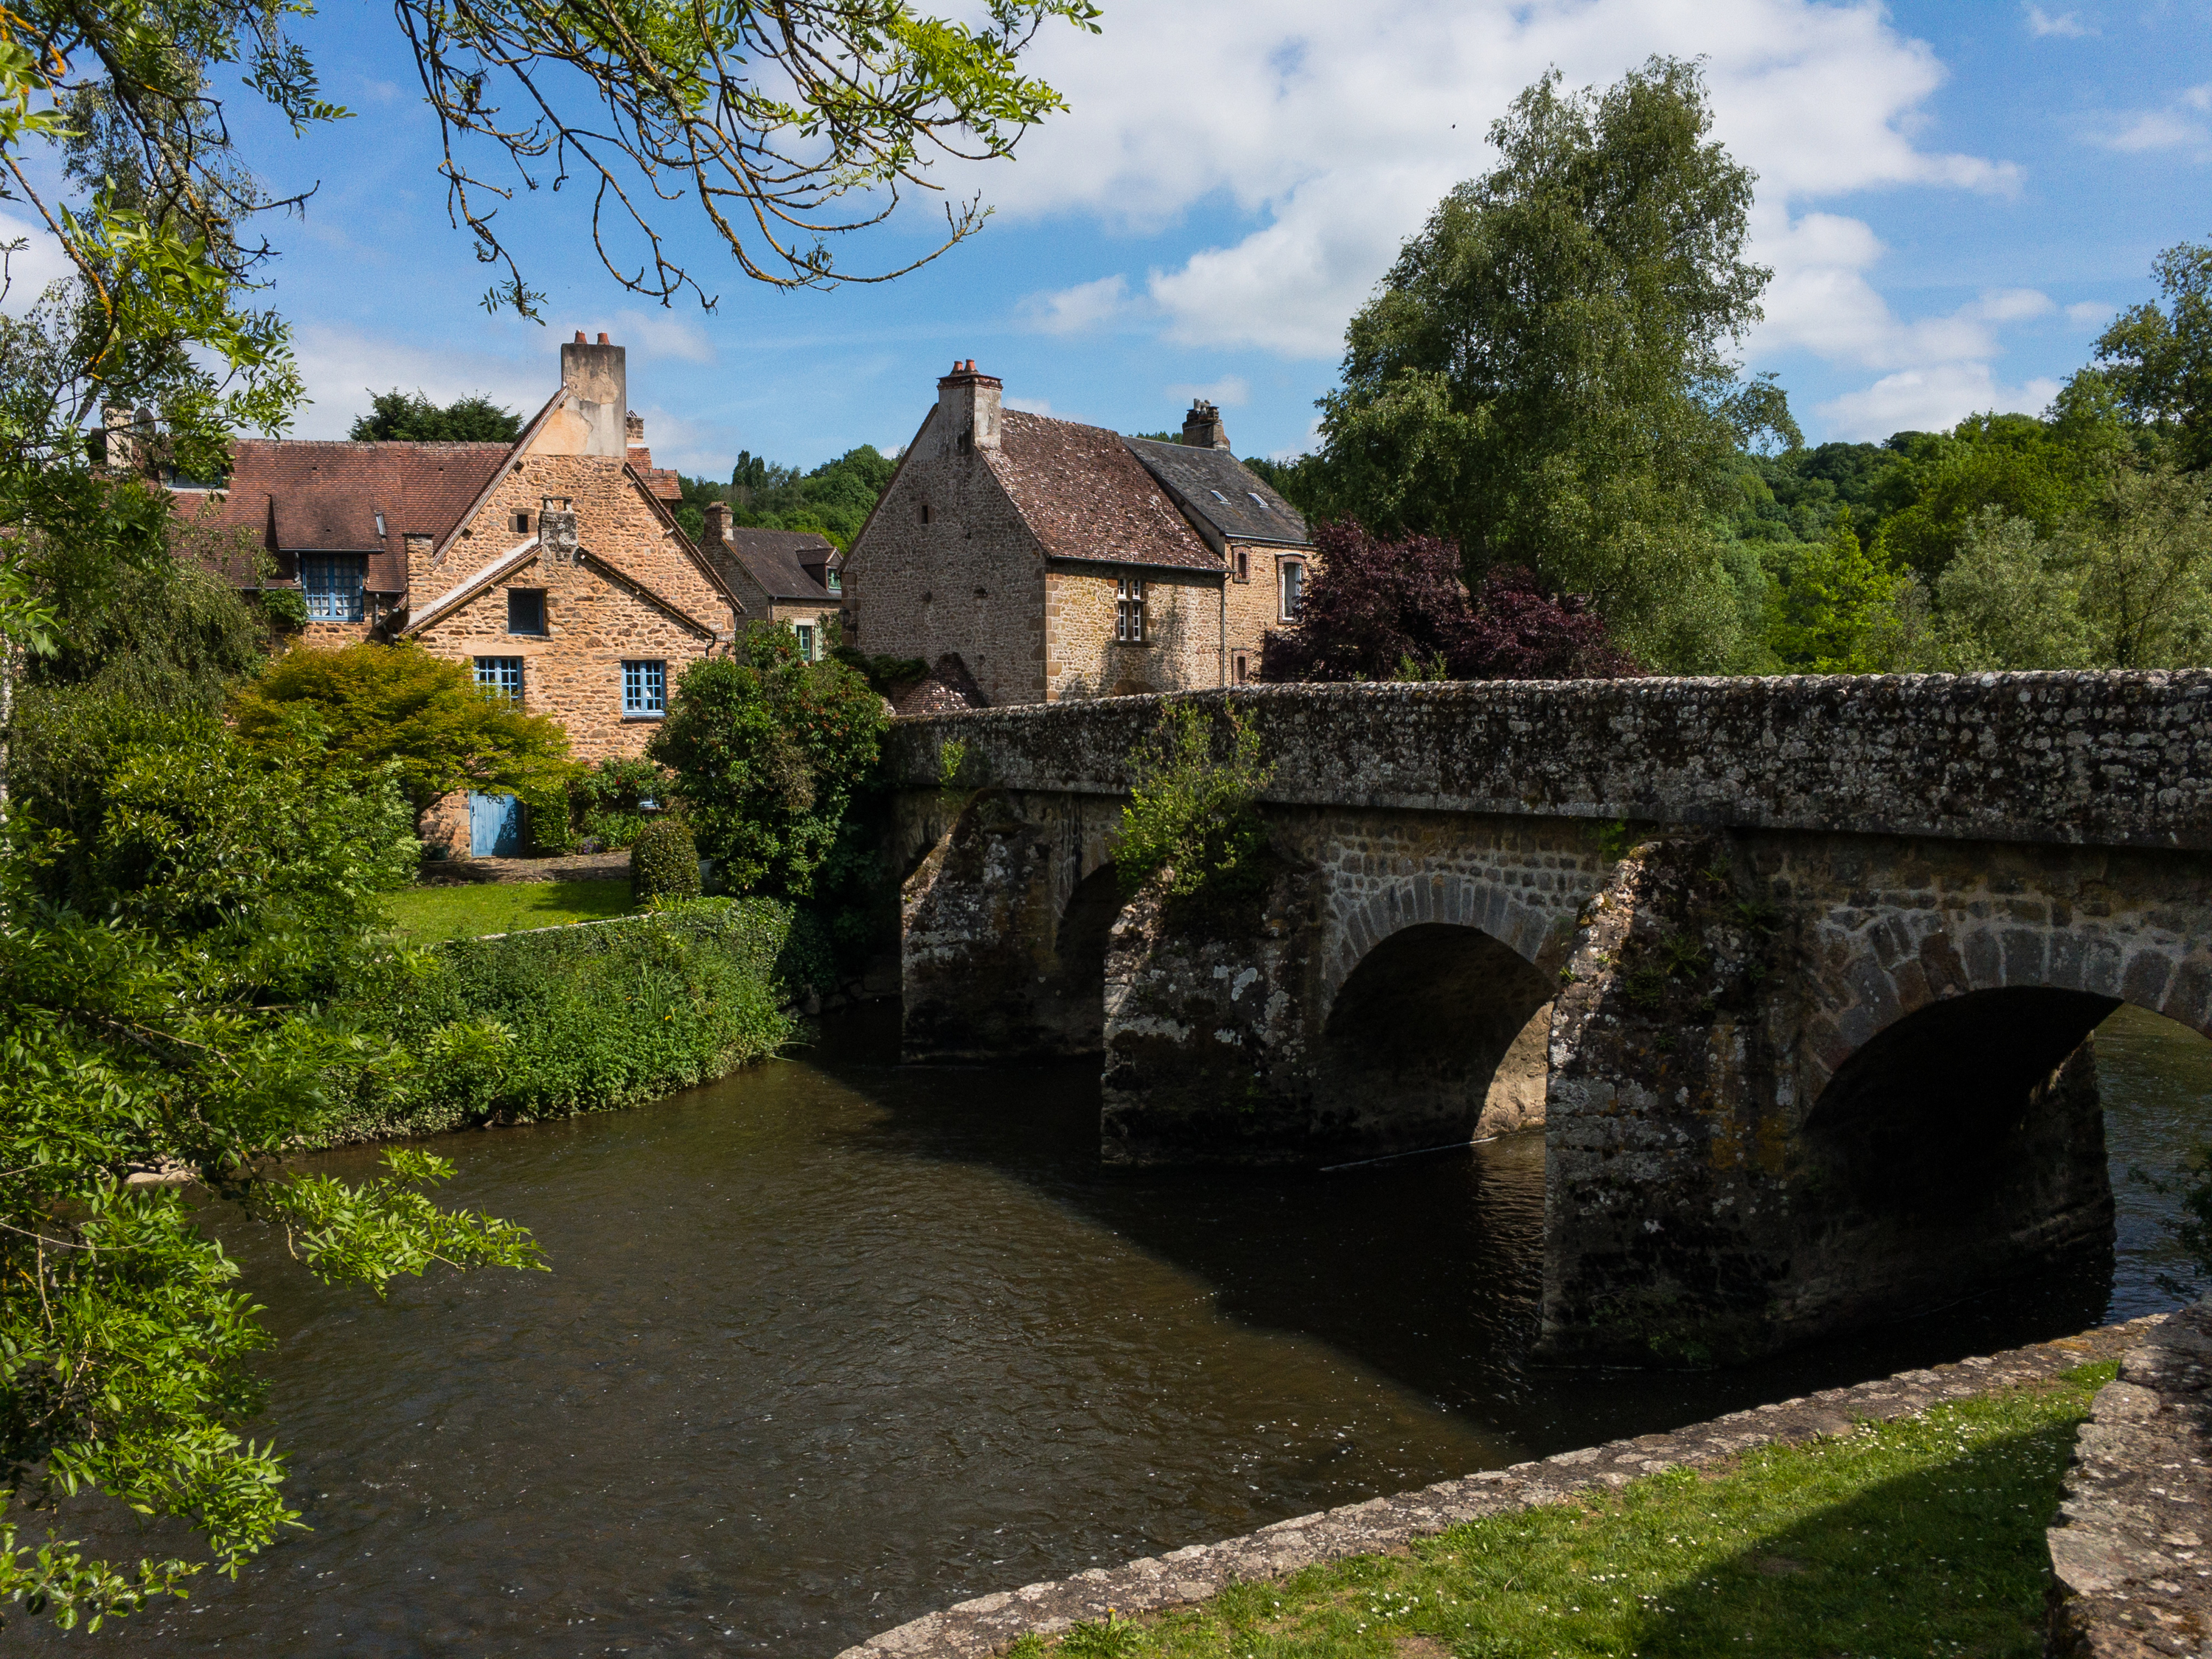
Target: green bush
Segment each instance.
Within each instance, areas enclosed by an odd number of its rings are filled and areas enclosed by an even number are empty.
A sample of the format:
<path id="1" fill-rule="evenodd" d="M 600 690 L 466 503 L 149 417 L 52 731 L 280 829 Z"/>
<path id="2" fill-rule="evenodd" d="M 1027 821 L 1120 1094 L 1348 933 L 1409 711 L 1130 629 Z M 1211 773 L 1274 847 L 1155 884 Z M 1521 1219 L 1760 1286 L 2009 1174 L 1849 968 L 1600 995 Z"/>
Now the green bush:
<path id="1" fill-rule="evenodd" d="M 559 857 L 574 851 L 576 837 L 571 821 L 568 799 L 565 791 L 551 793 L 534 792 L 525 796 L 527 840 L 532 857 Z"/>
<path id="2" fill-rule="evenodd" d="M 1161 871 L 1169 872 L 1167 895 L 1173 899 L 1238 897 L 1255 892 L 1266 881 L 1267 836 L 1253 804 L 1273 769 L 1261 763 L 1258 733 L 1234 708 L 1225 711 L 1230 751 L 1225 758 L 1216 758 L 1213 724 L 1198 704 L 1183 701 L 1166 705 L 1154 732 L 1135 747 L 1130 757 L 1135 778 L 1115 856 L 1118 879 L 1125 892 L 1133 894 Z"/>
<path id="3" fill-rule="evenodd" d="M 650 915 L 488 939 L 453 940 L 415 957 L 416 967 L 351 1012 L 365 1024 L 388 1029 L 403 1045 L 491 1026 L 501 1039 L 471 1048 L 448 1042 L 438 1060 L 398 1090 L 366 1090 L 323 1126 L 323 1144 L 444 1131 L 489 1120 L 526 1121 L 630 1107 L 776 1052 L 797 1029 L 783 1005 L 817 985 L 824 952 L 790 905 L 775 901 L 709 899 L 678 904 Z"/>
<path id="4" fill-rule="evenodd" d="M 698 854 L 690 827 L 680 820 L 662 819 L 643 825 L 631 846 L 631 878 L 633 902 L 638 905 L 698 898 L 701 890 Z"/>
<path id="5" fill-rule="evenodd" d="M 629 848 L 647 819 L 647 808 L 657 811 L 670 798 L 673 780 L 658 766 L 644 759 L 608 758 L 578 775 L 571 787 L 571 803 L 584 835 L 596 839 L 606 851 Z"/>

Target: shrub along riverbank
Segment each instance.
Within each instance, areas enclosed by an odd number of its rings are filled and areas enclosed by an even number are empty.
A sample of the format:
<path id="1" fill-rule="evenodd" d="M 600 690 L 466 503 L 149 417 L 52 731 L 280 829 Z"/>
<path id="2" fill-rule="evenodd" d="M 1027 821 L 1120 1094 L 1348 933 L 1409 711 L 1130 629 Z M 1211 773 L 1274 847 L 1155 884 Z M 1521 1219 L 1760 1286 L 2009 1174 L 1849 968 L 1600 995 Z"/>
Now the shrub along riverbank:
<path id="1" fill-rule="evenodd" d="M 1053 1641 L 1022 1638 L 1009 1659 L 1371 1659 L 1656 1656 L 1970 1654 L 1986 1659 L 2028 1659 L 2041 1654 L 2050 1564 L 2045 1536 L 2078 1426 L 2116 1366 L 2105 1363 L 1809 1444 L 1771 1445 L 1703 1472 L 1680 1467 L 1608 1493 L 1486 1518 L 1415 1542 L 1404 1556 L 1367 1556 L 1308 1569 L 1285 1580 L 1238 1584 L 1197 1607 L 1149 1620 L 1080 1624 Z"/>
<path id="2" fill-rule="evenodd" d="M 787 1004 L 829 980 L 817 926 L 788 903 L 770 900 L 708 899 L 596 925 L 448 941 L 410 958 L 384 989 L 362 999 L 351 1012 L 365 1024 L 392 1035 L 402 1047 L 437 1042 L 441 1031 L 485 1029 L 488 1040 L 443 1053 L 436 1066 L 404 1091 L 368 1091 L 325 1117 L 314 1139 L 322 1145 L 437 1133 L 486 1121 L 520 1121 L 629 1107 L 775 1053 L 797 1034 Z"/>

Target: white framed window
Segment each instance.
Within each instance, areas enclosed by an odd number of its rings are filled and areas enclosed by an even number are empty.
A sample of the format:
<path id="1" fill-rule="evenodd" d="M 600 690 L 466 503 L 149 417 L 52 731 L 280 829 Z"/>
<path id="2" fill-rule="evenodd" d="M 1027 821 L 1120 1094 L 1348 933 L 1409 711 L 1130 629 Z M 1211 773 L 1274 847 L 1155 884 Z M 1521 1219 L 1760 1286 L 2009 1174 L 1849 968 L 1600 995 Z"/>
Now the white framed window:
<path id="1" fill-rule="evenodd" d="M 1285 621 L 1297 621 L 1302 607 L 1305 582 L 1305 563 L 1300 560 L 1284 560 L 1280 566 L 1280 616 Z"/>
<path id="2" fill-rule="evenodd" d="M 305 555 L 301 561 L 301 580 L 309 618 L 316 620 L 353 622 L 362 621 L 366 559 L 362 555 Z"/>
<path id="3" fill-rule="evenodd" d="M 523 696 L 523 659 L 516 656 L 478 656 L 474 659 L 477 684 L 489 696 L 519 705 Z"/>
<path id="4" fill-rule="evenodd" d="M 811 623 L 794 623 L 800 657 L 810 663 L 817 659 L 817 626 Z"/>
<path id="5" fill-rule="evenodd" d="M 824 585 L 827 591 L 833 594 L 842 593 L 842 576 L 840 571 L 833 568 L 825 569 L 824 575 Z"/>
<path id="6" fill-rule="evenodd" d="M 1119 577 L 1117 586 L 1116 639 L 1119 642 L 1143 643 L 1146 637 L 1145 579 L 1132 573 Z"/>
<path id="7" fill-rule="evenodd" d="M 624 660 L 622 665 L 623 714 L 629 718 L 659 718 L 665 713 L 665 662 L 659 659 Z"/>

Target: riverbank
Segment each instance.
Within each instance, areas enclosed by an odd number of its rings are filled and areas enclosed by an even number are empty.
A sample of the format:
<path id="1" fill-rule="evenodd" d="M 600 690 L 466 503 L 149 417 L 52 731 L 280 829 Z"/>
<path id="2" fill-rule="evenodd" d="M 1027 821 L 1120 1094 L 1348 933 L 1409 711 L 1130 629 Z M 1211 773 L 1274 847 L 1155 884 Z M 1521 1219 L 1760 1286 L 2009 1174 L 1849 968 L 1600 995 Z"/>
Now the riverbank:
<path id="1" fill-rule="evenodd" d="M 2158 1323 L 2157 1316 L 1763 1407 L 1674 1431 L 1611 1443 L 1279 1523 L 1248 1535 L 977 1598 L 897 1626 L 845 1650 L 839 1659 L 976 1659 L 1014 1647 L 1098 1659 L 1249 1654 L 1273 1644 L 1322 1656 L 1521 1653 L 1533 1639 L 1559 1653 L 1878 1652 L 1901 1607 L 1918 1645 L 1929 1640 L 1926 1605 L 1953 1608 L 1979 1652 L 2039 1652 L 2041 1595 L 2051 1577 L 2043 1532 L 2089 1399 L 2120 1356 Z M 2008 1579 L 1988 1567 L 2008 1558 L 2030 1565 Z"/>

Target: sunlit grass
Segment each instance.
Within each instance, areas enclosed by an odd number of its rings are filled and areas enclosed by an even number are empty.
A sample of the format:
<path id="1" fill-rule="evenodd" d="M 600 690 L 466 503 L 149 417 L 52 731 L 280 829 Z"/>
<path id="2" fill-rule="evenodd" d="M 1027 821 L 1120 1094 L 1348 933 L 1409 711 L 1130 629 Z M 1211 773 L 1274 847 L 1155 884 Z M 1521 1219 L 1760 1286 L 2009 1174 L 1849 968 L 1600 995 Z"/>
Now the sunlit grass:
<path id="1" fill-rule="evenodd" d="M 1409 1552 L 1309 1569 L 1285 1581 L 1236 1586 L 1200 1607 L 1152 1620 L 1081 1626 L 1050 1644 L 1024 1638 L 1016 1652 L 1036 1659 L 1058 1648 L 1070 1659 L 1440 1659 L 1748 1655 L 1804 1659 L 1960 1656 L 2028 1659 L 2040 1655 L 2049 1563 L 2045 1538 L 2077 1426 L 2113 1365 L 2083 1367 L 2051 1382 L 1935 1408 L 1919 1417 L 1807 1445 L 1761 1449 L 1714 1471 L 1671 1470 L 1602 1497 L 1476 1522 L 1416 1544 Z"/>
<path id="2" fill-rule="evenodd" d="M 422 886 L 402 890 L 389 901 L 397 932 L 419 944 L 617 917 L 631 912 L 629 883 L 625 879 Z"/>

